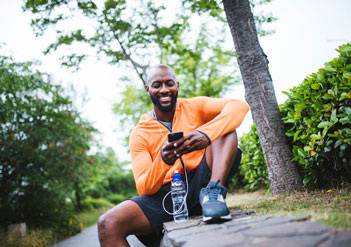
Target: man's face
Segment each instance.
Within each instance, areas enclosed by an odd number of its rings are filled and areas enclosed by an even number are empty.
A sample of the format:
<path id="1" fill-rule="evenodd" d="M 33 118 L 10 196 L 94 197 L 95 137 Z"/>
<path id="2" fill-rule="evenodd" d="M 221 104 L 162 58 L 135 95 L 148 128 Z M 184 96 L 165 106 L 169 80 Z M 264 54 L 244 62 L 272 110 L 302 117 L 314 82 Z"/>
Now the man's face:
<path id="1" fill-rule="evenodd" d="M 166 67 L 158 67 L 151 71 L 148 82 L 148 86 L 146 86 L 146 90 L 147 90 L 154 105 L 162 112 L 168 112 L 172 111 L 175 107 L 177 99 L 178 93 L 178 84 L 174 74 L 171 70 Z"/>

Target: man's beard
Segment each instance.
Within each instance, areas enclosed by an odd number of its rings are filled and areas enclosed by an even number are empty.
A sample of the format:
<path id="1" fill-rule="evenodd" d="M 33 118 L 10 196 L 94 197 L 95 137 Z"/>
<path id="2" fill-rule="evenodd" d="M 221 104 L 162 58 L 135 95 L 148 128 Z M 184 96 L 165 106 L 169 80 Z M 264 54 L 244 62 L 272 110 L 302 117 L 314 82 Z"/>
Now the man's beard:
<path id="1" fill-rule="evenodd" d="M 154 105 L 162 112 L 168 112 L 172 111 L 175 107 L 177 101 L 178 93 L 178 92 L 172 96 L 171 97 L 171 101 L 170 105 L 166 106 L 162 106 L 157 98 L 150 95 L 151 100 Z"/>

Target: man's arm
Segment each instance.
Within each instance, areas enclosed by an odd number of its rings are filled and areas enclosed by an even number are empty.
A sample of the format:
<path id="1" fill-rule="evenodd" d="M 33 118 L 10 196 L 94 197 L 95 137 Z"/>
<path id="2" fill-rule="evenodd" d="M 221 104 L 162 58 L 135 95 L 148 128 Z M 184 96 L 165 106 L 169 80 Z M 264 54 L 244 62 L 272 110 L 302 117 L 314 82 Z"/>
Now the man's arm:
<path id="1" fill-rule="evenodd" d="M 206 148 L 210 143 L 209 139 L 202 133 L 199 131 L 192 131 L 182 138 L 176 141 L 169 143 L 168 142 L 163 146 L 161 150 L 162 156 L 164 161 L 169 164 L 173 164 L 181 155 L 192 152 L 192 151 L 199 150 Z"/>
<path id="2" fill-rule="evenodd" d="M 160 189 L 163 184 L 164 179 L 166 175 L 170 168 L 170 165 L 167 165 L 162 159 L 160 151 L 153 161 L 151 155 L 147 147 L 146 142 L 140 136 L 133 132 L 131 133 L 130 140 L 130 150 L 132 162 L 132 168 L 137 190 L 140 195 L 150 195 L 156 193 Z"/>
<path id="3" fill-rule="evenodd" d="M 228 99 L 224 98 L 220 99 L 216 98 L 207 98 L 203 106 L 202 105 L 203 113 L 203 117 L 206 123 L 196 129 L 206 135 L 210 139 L 211 143 L 221 137 L 228 133 L 233 131 L 238 128 L 244 119 L 249 109 L 249 107 L 246 102 L 236 99 Z"/>
<path id="4" fill-rule="evenodd" d="M 189 133 L 180 140 L 174 143 L 172 149 L 166 151 L 175 153 L 177 157 L 187 153 L 205 148 L 214 141 L 228 133 L 234 131 L 242 122 L 249 109 L 248 105 L 244 101 L 235 99 L 223 99 L 203 97 L 198 97 L 196 101 L 198 108 L 202 113 L 202 119 L 205 123 L 196 129 L 196 130 Z"/>

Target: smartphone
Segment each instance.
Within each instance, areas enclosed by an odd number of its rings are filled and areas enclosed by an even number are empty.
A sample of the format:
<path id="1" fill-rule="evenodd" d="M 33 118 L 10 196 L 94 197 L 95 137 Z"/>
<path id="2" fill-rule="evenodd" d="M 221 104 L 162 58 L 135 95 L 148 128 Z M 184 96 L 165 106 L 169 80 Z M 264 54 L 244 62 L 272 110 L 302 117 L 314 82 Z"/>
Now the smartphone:
<path id="1" fill-rule="evenodd" d="M 183 137 L 183 132 L 181 131 L 177 132 L 172 132 L 168 133 L 168 142 L 171 142 L 179 139 Z"/>

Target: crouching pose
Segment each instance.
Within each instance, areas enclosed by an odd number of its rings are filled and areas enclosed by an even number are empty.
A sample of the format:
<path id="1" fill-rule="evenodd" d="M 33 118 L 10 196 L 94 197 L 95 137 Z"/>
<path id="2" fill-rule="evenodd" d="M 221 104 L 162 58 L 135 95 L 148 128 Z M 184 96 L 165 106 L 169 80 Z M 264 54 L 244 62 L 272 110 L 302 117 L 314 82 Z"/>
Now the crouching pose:
<path id="1" fill-rule="evenodd" d="M 187 99 L 178 98 L 178 90 L 179 86 L 174 71 L 166 65 L 157 65 L 150 69 L 147 78 L 146 90 L 150 97 L 153 104 L 153 111 L 142 116 L 139 122 L 132 132 L 130 138 L 130 149 L 132 164 L 132 168 L 139 196 L 124 201 L 108 211 L 100 217 L 98 224 L 99 239 L 102 247 L 117 246 L 129 246 L 126 237 L 131 234 L 135 234 L 146 246 L 158 246 L 162 235 L 163 223 L 172 220 L 173 216 L 166 213 L 161 202 L 170 189 L 170 182 L 175 170 L 181 172 L 184 182 L 184 170 L 180 161 L 180 156 L 185 164 L 188 180 L 188 193 L 186 202 L 190 215 L 203 215 L 203 221 L 218 221 L 232 219 L 225 201 L 228 182 L 232 179 L 240 164 L 241 152 L 238 148 L 238 140 L 235 130 L 242 122 L 249 109 L 248 105 L 241 100 L 220 98 L 198 97 Z M 176 141 L 168 142 L 167 136 L 169 132 L 183 131 L 184 137 Z M 172 203 L 170 197 L 165 199 L 165 208 L 172 213 Z"/>

